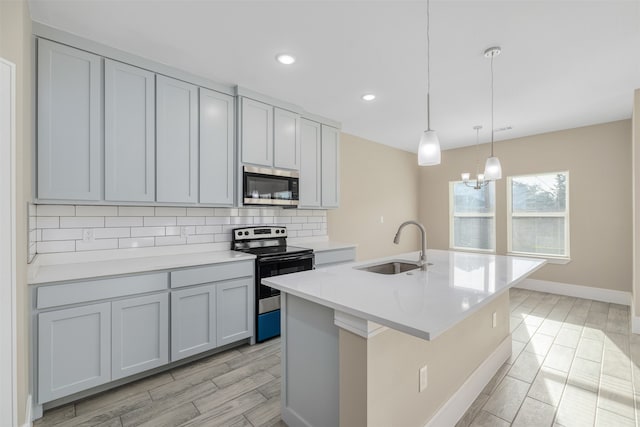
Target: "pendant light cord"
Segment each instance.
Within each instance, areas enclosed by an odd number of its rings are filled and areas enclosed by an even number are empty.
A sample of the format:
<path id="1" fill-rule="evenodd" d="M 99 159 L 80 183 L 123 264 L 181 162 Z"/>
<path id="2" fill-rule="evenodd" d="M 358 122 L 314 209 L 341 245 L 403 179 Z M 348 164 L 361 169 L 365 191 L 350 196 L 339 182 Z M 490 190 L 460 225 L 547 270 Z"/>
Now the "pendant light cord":
<path id="1" fill-rule="evenodd" d="M 491 157 L 494 157 L 494 73 L 493 66 L 494 54 L 492 54 L 491 59 Z"/>
<path id="2" fill-rule="evenodd" d="M 427 0 L 427 130 L 430 131 L 430 70 L 430 2 L 431 1 Z"/>

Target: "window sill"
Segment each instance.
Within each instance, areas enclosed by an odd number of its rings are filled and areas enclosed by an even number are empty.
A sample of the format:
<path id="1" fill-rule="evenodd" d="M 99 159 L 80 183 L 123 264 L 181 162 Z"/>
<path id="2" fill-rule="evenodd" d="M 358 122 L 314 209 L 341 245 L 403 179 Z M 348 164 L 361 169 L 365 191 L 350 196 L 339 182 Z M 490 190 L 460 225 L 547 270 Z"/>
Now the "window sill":
<path id="1" fill-rule="evenodd" d="M 537 258 L 546 260 L 548 264 L 552 264 L 563 265 L 568 264 L 572 260 L 566 257 L 552 257 L 532 254 L 522 253 L 507 253 L 508 256 L 526 257 L 533 258 Z"/>
<path id="2" fill-rule="evenodd" d="M 463 252 L 469 253 L 486 254 L 495 254 L 495 250 L 475 249 L 466 248 L 450 247 L 449 249 L 450 251 Z"/>

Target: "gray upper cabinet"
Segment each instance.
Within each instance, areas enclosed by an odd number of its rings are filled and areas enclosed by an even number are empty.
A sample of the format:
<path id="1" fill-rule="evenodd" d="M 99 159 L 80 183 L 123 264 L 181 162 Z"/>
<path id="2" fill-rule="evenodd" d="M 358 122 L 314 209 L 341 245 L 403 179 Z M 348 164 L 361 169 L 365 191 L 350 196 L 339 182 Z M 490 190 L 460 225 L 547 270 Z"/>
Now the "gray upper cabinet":
<path id="1" fill-rule="evenodd" d="M 42 313 L 38 314 L 38 400 L 40 404 L 109 382 L 111 378 L 111 302 L 102 303 Z"/>
<path id="2" fill-rule="evenodd" d="M 105 201 L 155 201 L 155 74 L 139 68 L 105 59 Z"/>
<path id="3" fill-rule="evenodd" d="M 244 278 L 223 282 L 217 283 L 217 345 L 221 346 L 249 337 L 253 334 L 253 329 L 252 302 L 254 301 L 252 291 L 254 282 L 252 278 Z"/>
<path id="4" fill-rule="evenodd" d="M 216 284 L 193 287 L 171 292 L 171 360 L 175 361 L 212 349 L 216 347 Z"/>
<path id="5" fill-rule="evenodd" d="M 241 98 L 241 162 L 246 163 L 271 167 L 273 166 L 273 106 L 246 98 Z"/>
<path id="6" fill-rule="evenodd" d="M 305 119 L 300 119 L 300 151 L 301 155 L 300 166 L 300 175 L 299 179 L 300 185 L 300 207 L 319 207 L 321 204 L 321 124 Z"/>
<path id="7" fill-rule="evenodd" d="M 274 167 L 278 168 L 300 170 L 300 118 L 299 114 L 277 108 L 274 108 Z"/>
<path id="8" fill-rule="evenodd" d="M 198 116 L 197 87 L 182 81 L 162 76 L 156 76 L 156 127 L 157 131 L 156 140 L 156 201 L 161 202 L 188 203 L 197 203 L 198 199 Z"/>
<path id="9" fill-rule="evenodd" d="M 96 201 L 102 199 L 102 70 L 100 57 L 77 49 L 40 39 L 38 45 L 37 85 L 38 89 L 37 112 L 38 198 L 49 200 L 79 200 Z"/>
<path id="10" fill-rule="evenodd" d="M 335 128 L 325 125 L 321 125 L 321 178 L 321 201 L 322 207 L 331 208 L 337 208 L 339 204 L 339 130 Z"/>
<path id="11" fill-rule="evenodd" d="M 200 199 L 200 203 L 233 206 L 234 176 L 234 100 L 231 96 L 205 89 L 200 87 L 200 106 L 199 110 L 200 118 L 200 151 L 199 155 L 200 165 Z"/>
<path id="12" fill-rule="evenodd" d="M 168 363 L 169 339 L 169 306 L 167 293 L 153 295 L 114 301 L 112 305 L 112 380 L 118 379 L 151 369 Z"/>

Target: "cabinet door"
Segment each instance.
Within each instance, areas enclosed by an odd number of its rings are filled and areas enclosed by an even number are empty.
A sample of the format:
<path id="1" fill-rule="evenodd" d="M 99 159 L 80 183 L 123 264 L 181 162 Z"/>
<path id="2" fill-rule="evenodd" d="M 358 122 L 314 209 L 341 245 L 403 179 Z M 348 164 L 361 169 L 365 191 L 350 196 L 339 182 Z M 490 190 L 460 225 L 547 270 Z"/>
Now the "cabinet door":
<path id="1" fill-rule="evenodd" d="M 249 337 L 253 334 L 253 312 L 251 308 L 253 307 L 253 288 L 254 282 L 252 278 L 246 278 L 217 283 L 217 345 L 221 346 Z"/>
<path id="2" fill-rule="evenodd" d="M 216 285 L 212 284 L 171 292 L 171 360 L 174 361 L 212 349 L 216 347 Z"/>
<path id="3" fill-rule="evenodd" d="M 241 104 L 241 159 L 243 163 L 247 163 L 272 167 L 273 165 L 273 107 L 263 103 L 242 97 Z"/>
<path id="4" fill-rule="evenodd" d="M 149 296 L 120 300 L 112 302 L 112 380 L 118 379 L 156 367 L 163 365 L 168 363 L 168 293 L 163 293 Z"/>
<path id="5" fill-rule="evenodd" d="M 157 202 L 173 202 L 196 203 L 198 198 L 198 139 L 197 90 L 196 86 L 177 80 L 158 75 L 156 79 L 157 89 L 156 119 L 157 129 L 156 152 L 156 170 Z"/>
<path id="6" fill-rule="evenodd" d="M 299 183 L 300 181 L 300 191 L 299 195 L 300 203 L 300 207 L 319 207 L 321 203 L 321 128 L 319 123 L 304 119 L 300 119 L 301 127 L 300 150 L 301 154 Z"/>
<path id="7" fill-rule="evenodd" d="M 274 108 L 274 167 L 279 168 L 300 170 L 300 116 L 295 113 L 277 108 Z"/>
<path id="8" fill-rule="evenodd" d="M 200 192 L 200 203 L 233 206 L 234 141 L 234 102 L 233 97 L 206 89 L 200 88 L 200 180 L 199 184 Z"/>
<path id="9" fill-rule="evenodd" d="M 103 303 L 42 313 L 38 315 L 38 400 L 40 404 L 109 382 L 111 378 L 111 303 Z"/>
<path id="10" fill-rule="evenodd" d="M 322 125 L 322 133 L 321 155 L 322 159 L 321 168 L 321 203 L 322 207 L 331 208 L 339 207 L 339 130 L 335 128 L 324 125 Z"/>
<path id="11" fill-rule="evenodd" d="M 155 75 L 145 70 L 107 59 L 105 63 L 105 201 L 155 201 Z"/>
<path id="12" fill-rule="evenodd" d="M 102 74 L 100 57 L 83 51 L 43 40 L 38 40 L 37 103 L 38 114 L 37 143 L 37 165 L 38 195 L 39 199 L 64 200 L 100 200 L 102 196 L 102 135 L 101 131 L 102 115 Z"/>

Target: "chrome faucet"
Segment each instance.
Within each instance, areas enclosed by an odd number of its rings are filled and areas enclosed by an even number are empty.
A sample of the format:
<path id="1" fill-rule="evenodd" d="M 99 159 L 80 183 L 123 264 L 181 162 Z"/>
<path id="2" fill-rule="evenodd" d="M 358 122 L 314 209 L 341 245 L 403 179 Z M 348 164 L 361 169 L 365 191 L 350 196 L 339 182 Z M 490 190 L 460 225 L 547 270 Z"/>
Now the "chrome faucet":
<path id="1" fill-rule="evenodd" d="M 410 221 L 406 221 L 400 225 L 396 234 L 394 238 L 394 244 L 399 244 L 401 231 L 406 226 L 410 224 L 416 225 L 420 229 L 421 235 L 421 251 L 419 260 L 418 264 L 422 270 L 427 271 L 426 247 L 427 249 L 426 235 L 426 231 L 423 225 L 415 221 L 411 220 Z"/>

